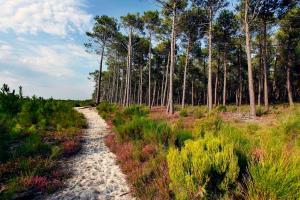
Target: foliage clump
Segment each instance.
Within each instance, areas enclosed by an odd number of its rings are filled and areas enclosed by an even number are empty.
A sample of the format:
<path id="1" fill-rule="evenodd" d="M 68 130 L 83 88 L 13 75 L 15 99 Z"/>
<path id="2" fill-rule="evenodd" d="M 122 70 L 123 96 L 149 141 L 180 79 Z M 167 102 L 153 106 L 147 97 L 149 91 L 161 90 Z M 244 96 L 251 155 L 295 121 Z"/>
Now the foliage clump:
<path id="1" fill-rule="evenodd" d="M 245 182 L 246 186 L 245 191 L 245 199 L 268 199 L 272 200 L 279 199 L 300 199 L 300 162 L 299 157 L 291 156 L 293 157 L 287 157 L 286 155 L 282 155 L 278 158 L 270 155 L 263 157 L 259 160 L 252 160 L 249 165 L 248 170 L 248 175 Z"/>
<path id="2" fill-rule="evenodd" d="M 233 145 L 229 143 L 225 143 L 220 137 L 209 136 L 193 141 L 187 141 L 181 151 L 173 148 L 168 152 L 167 159 L 171 183 L 170 184 L 171 189 L 174 191 L 176 199 L 192 199 L 211 198 L 225 195 L 234 185 L 237 179 L 239 171 L 237 156 L 233 153 Z"/>

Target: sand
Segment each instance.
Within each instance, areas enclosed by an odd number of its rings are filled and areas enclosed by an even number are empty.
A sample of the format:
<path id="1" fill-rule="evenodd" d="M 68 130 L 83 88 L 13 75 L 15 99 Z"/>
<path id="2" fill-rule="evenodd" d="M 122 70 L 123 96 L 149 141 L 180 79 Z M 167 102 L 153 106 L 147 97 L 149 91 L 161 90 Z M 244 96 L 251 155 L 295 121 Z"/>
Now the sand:
<path id="1" fill-rule="evenodd" d="M 63 189 L 58 191 L 46 198 L 49 200 L 61 200 L 68 199 L 77 200 L 81 199 L 86 200 L 101 199 L 108 200 L 112 199 L 121 200 L 128 200 L 133 199 L 130 193 L 130 190 L 126 182 L 125 176 L 116 163 L 116 158 L 114 154 L 110 152 L 104 142 L 104 138 L 109 132 L 107 125 L 94 108 L 81 108 L 74 108 L 79 112 L 83 113 L 87 120 L 88 124 L 88 128 L 84 131 L 83 138 L 85 142 L 83 143 L 82 150 L 76 155 L 67 160 L 64 166 L 70 169 L 73 175 L 69 179 L 65 180 L 66 185 Z"/>

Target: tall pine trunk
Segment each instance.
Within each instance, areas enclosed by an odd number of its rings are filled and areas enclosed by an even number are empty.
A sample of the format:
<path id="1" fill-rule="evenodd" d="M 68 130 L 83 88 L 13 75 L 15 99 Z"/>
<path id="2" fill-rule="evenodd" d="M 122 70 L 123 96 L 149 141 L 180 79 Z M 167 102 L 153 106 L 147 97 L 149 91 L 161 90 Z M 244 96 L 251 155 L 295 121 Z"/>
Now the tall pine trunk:
<path id="1" fill-rule="evenodd" d="M 256 117 L 255 97 L 254 92 L 253 80 L 252 67 L 251 53 L 250 38 L 249 26 L 248 17 L 248 0 L 246 0 L 245 3 L 245 11 L 244 22 L 244 26 L 246 38 L 246 47 L 245 45 L 247 57 L 248 73 L 248 84 L 249 90 L 250 108 L 250 116 L 254 118 Z"/>
<path id="2" fill-rule="evenodd" d="M 192 106 L 194 106 L 194 81 L 192 79 Z"/>
<path id="3" fill-rule="evenodd" d="M 129 106 L 130 102 L 130 98 L 131 92 L 130 94 L 131 86 L 131 69 L 132 59 L 131 61 L 132 55 L 132 28 L 130 28 L 129 38 L 128 45 L 128 58 L 127 69 L 127 73 L 126 90 L 126 95 L 125 106 Z"/>
<path id="4" fill-rule="evenodd" d="M 152 43 L 151 35 L 150 33 L 149 40 L 149 45 L 148 60 L 148 105 L 151 110 L 151 55 L 152 57 L 151 53 Z"/>
<path id="5" fill-rule="evenodd" d="M 212 19 L 213 21 L 212 16 L 213 16 L 212 13 L 213 12 L 211 7 L 210 6 L 209 13 L 209 35 L 208 40 L 209 50 L 208 67 L 208 100 L 208 106 L 209 112 L 211 112 L 213 107 L 212 96 Z"/>
<path id="6" fill-rule="evenodd" d="M 169 91 L 168 108 L 168 113 L 172 114 L 174 113 L 173 96 L 173 76 L 175 64 L 175 54 L 176 36 L 176 27 L 175 29 L 176 23 L 176 4 L 174 1 L 173 10 L 172 27 L 171 47 L 171 57 L 170 70 Z"/>
<path id="7" fill-rule="evenodd" d="M 227 45 L 225 45 L 224 52 L 224 73 L 223 88 L 223 106 L 227 105 L 226 104 L 226 96 L 227 84 L 226 86 L 227 82 L 227 51 L 226 47 L 227 49 Z"/>
<path id="8" fill-rule="evenodd" d="M 167 63 L 166 68 L 165 81 L 163 95 L 162 106 L 164 106 L 166 101 L 166 97 L 167 91 L 169 72 L 170 58 L 171 52 L 169 52 L 168 55 Z"/>
<path id="9" fill-rule="evenodd" d="M 186 88 L 186 84 L 187 68 L 189 60 L 189 53 L 190 43 L 190 39 L 188 39 L 188 42 L 186 50 L 186 56 L 184 70 L 183 88 L 182 99 L 182 108 L 184 108 L 185 104 L 185 100 Z"/>
<path id="10" fill-rule="evenodd" d="M 241 54 L 241 48 L 242 48 L 240 44 L 239 48 L 240 47 L 238 52 L 238 56 L 239 70 L 239 100 L 238 105 L 241 106 L 242 102 L 242 85 L 243 87 L 242 80 L 242 69 Z"/>
<path id="11" fill-rule="evenodd" d="M 97 87 L 96 102 L 97 106 L 100 102 L 101 96 L 101 87 L 102 73 L 102 69 L 104 56 L 105 44 L 103 44 L 101 52 L 100 64 L 99 67 L 98 82 Z"/>
<path id="12" fill-rule="evenodd" d="M 264 101 L 265 111 L 267 111 L 269 110 L 268 87 L 267 70 L 267 24 L 265 20 L 264 19 L 263 28 L 263 67 L 264 85 Z"/>
<path id="13" fill-rule="evenodd" d="M 292 108 L 294 106 L 292 92 L 291 79 L 290 81 L 291 77 L 290 78 L 291 74 L 291 70 L 292 64 L 290 48 L 290 38 L 288 42 L 287 57 L 287 74 L 286 81 L 288 97 L 289 103 Z"/>

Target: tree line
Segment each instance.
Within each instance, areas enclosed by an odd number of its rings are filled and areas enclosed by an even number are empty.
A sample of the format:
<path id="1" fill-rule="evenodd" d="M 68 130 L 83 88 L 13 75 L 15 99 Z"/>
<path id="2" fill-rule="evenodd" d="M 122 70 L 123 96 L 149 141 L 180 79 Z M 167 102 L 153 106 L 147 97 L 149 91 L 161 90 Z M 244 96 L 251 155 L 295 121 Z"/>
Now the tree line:
<path id="1" fill-rule="evenodd" d="M 159 5 L 161 9 L 157 11 L 146 11 L 142 14 L 138 13 L 129 13 L 118 20 L 105 15 L 95 17 L 93 30 L 87 33 L 89 40 L 85 45 L 88 51 L 96 53 L 100 56 L 99 70 L 90 73 L 89 78 L 95 81 L 95 90 L 93 94 L 93 98 L 97 104 L 103 100 L 117 103 L 127 106 L 131 104 L 146 104 L 150 107 L 155 106 L 166 106 L 169 113 L 174 113 L 174 104 L 189 105 L 207 104 L 209 111 L 219 105 L 236 104 L 237 106 L 250 103 L 250 117 L 256 117 L 256 105 L 264 107 L 265 111 L 269 111 L 269 104 L 288 102 L 290 106 L 294 106 L 294 101 L 300 101 L 300 68 L 299 64 L 300 46 L 300 15 L 299 2 L 295 0 L 241 0 L 234 5 L 224 0 L 157 0 L 153 2 Z M 104 60 L 107 67 L 107 71 L 103 71 Z"/>

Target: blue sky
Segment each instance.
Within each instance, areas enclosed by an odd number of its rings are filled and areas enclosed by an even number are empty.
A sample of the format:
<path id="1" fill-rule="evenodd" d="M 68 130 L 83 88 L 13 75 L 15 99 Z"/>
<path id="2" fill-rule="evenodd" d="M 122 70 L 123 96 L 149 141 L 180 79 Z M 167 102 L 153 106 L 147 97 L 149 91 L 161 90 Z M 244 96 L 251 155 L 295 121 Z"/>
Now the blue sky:
<path id="1" fill-rule="evenodd" d="M 47 98 L 51 97 L 65 99 L 85 99 L 90 98 L 92 90 L 93 83 L 87 79 L 88 73 L 98 68 L 98 56 L 86 53 L 83 45 L 86 40 L 85 33 L 92 27 L 92 20 L 95 15 L 105 15 L 113 16 L 117 18 L 130 12 L 142 12 L 146 10 L 157 8 L 152 0 L 0 0 L 0 84 L 7 83 L 12 88 L 17 88 L 22 84 L 24 95 L 29 96 L 35 95 Z"/>

